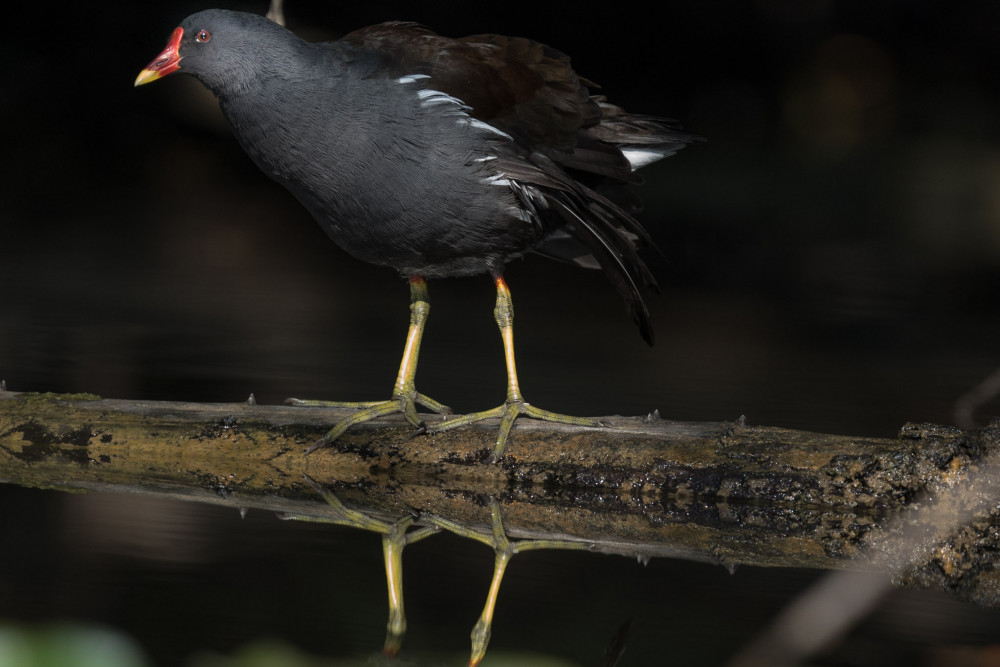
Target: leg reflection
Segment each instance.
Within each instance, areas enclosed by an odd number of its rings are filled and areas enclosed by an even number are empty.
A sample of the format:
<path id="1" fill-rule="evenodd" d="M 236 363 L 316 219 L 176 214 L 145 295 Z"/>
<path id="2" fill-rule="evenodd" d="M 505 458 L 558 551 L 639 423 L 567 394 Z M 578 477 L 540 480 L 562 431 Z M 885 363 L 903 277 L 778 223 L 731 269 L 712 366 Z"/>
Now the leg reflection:
<path id="1" fill-rule="evenodd" d="M 387 656 L 396 656 L 400 651 L 406 631 L 406 621 L 403 602 L 402 555 L 404 547 L 440 531 L 439 527 L 431 526 L 409 531 L 414 522 L 414 516 L 405 516 L 392 523 L 383 521 L 346 507 L 331 491 L 306 476 L 305 481 L 335 510 L 332 517 L 321 517 L 293 514 L 282 514 L 281 518 L 343 525 L 381 533 L 388 593 L 389 615 L 383 652 Z"/>
<path id="2" fill-rule="evenodd" d="M 549 539 L 509 541 L 503 526 L 498 501 L 490 498 L 491 534 L 487 535 L 483 534 L 444 518 L 421 514 L 421 521 L 491 546 L 495 552 L 495 559 L 492 579 L 483 611 L 471 634 L 472 649 L 469 666 L 476 667 L 484 657 L 490 638 L 495 607 L 501 583 L 508 564 L 515 554 L 535 549 L 562 549 L 589 550 L 594 547 L 591 543 Z"/>

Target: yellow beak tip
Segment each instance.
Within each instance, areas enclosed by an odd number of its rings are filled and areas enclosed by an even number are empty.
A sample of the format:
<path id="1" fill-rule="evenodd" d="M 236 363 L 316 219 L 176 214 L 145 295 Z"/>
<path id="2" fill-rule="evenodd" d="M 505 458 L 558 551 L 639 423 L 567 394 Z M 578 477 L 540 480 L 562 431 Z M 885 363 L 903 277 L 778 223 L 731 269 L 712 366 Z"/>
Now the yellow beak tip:
<path id="1" fill-rule="evenodd" d="M 161 78 L 161 74 L 156 71 L 148 69 L 143 69 L 139 74 L 135 80 L 134 87 L 146 84 Z"/>

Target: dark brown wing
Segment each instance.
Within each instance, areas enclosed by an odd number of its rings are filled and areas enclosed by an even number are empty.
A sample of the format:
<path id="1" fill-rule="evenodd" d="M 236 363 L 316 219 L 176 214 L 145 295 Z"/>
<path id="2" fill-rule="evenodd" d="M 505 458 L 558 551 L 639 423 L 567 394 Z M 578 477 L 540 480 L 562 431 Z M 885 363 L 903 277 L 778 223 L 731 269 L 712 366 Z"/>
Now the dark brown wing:
<path id="1" fill-rule="evenodd" d="M 586 83 L 572 69 L 569 57 L 557 50 L 529 39 L 486 34 L 454 39 L 440 36 L 414 23 L 392 22 L 361 29 L 344 37 L 342 41 L 384 53 L 395 75 L 424 74 L 429 76 L 428 86 L 461 100 L 471 108 L 470 115 L 510 134 L 521 148 L 529 153 L 539 150 L 561 165 L 597 175 L 613 177 L 623 182 L 638 182 L 627 160 L 615 146 L 592 135 L 587 129 L 598 125 L 602 117 L 601 105 L 590 94 Z"/>
<path id="2" fill-rule="evenodd" d="M 386 74 L 398 76 L 421 74 L 428 76 L 426 86 L 457 98 L 470 107 L 470 115 L 510 135 L 515 140 L 500 153 L 499 167 L 513 183 L 520 201 L 553 242 L 535 248 L 537 252 L 585 266 L 600 265 L 625 300 L 645 339 L 652 344 L 652 333 L 640 286 L 655 288 L 655 280 L 636 252 L 636 239 L 652 244 L 644 228 L 632 216 L 639 208 L 638 200 L 628 195 L 623 186 L 642 181 L 635 171 L 638 167 L 668 155 L 699 138 L 681 131 L 673 121 L 631 114 L 590 93 L 592 84 L 576 75 L 566 54 L 532 40 L 494 35 L 476 35 L 459 39 L 444 38 L 416 24 L 396 22 L 361 29 L 346 36 L 342 40 L 362 49 L 383 54 Z"/>

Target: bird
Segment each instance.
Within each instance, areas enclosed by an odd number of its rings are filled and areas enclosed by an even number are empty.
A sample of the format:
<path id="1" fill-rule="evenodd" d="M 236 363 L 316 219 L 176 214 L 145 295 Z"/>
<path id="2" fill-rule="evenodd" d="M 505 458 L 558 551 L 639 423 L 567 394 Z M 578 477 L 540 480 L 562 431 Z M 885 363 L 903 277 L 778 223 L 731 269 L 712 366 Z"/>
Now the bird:
<path id="1" fill-rule="evenodd" d="M 172 33 L 165 48 L 137 75 L 136 87 L 179 71 L 192 75 L 214 93 L 238 143 L 262 172 L 289 190 L 337 245 L 359 260 L 393 269 L 409 281 L 410 323 L 398 375 L 389 400 L 351 403 L 288 398 L 291 406 L 335 405 L 357 408 L 306 451 L 329 445 L 353 425 L 398 412 L 420 433 L 435 433 L 488 419 L 500 419 L 498 435 L 485 459 L 492 463 L 502 460 L 513 423 L 520 416 L 581 426 L 601 426 L 604 421 L 545 411 L 525 401 L 518 382 L 514 353 L 512 296 L 502 271 L 507 263 L 530 252 L 604 273 L 621 296 L 642 337 L 652 345 L 653 331 L 643 293 L 657 288 L 655 278 L 639 254 L 639 246 L 656 247 L 635 216 L 641 205 L 629 187 L 642 182 L 637 170 L 702 139 L 670 119 L 631 113 L 590 91 L 598 86 L 575 72 L 567 54 L 528 38 L 485 34 L 450 39 L 414 22 L 394 21 L 355 30 L 335 41 L 308 42 L 264 16 L 213 8 L 187 16 Z M 429 311 L 428 279 L 488 275 L 496 288 L 494 315 L 503 342 L 507 375 L 506 401 L 492 409 L 452 417 L 449 407 L 417 391 L 415 379 L 420 346 Z M 445 416 L 429 425 L 416 413 L 418 405 Z"/>

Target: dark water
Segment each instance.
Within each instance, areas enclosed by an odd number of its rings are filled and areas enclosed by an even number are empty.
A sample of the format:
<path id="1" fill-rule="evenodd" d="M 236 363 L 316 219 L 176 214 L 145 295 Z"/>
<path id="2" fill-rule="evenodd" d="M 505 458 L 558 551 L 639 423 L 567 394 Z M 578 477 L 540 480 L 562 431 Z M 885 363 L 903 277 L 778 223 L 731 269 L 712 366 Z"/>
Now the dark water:
<path id="1" fill-rule="evenodd" d="M 647 171 L 645 219 L 666 257 L 651 260 L 664 292 L 651 300 L 658 345 L 645 347 L 603 277 L 531 258 L 510 266 L 507 276 L 514 294 L 522 389 L 540 407 L 576 414 L 643 414 L 655 408 L 673 419 L 718 421 L 745 415 L 753 423 L 871 436 L 892 436 L 906 420 L 953 424 L 955 401 L 1000 366 L 1000 199 L 999 12 L 987 1 L 949 10 L 930 4 L 764 3 L 666 5 L 669 21 L 649 22 L 629 3 L 566 18 L 561 5 L 477 7 L 474 15 L 446 3 L 339 7 L 302 3 L 299 23 L 349 29 L 387 18 L 413 18 L 451 35 L 488 30 L 537 36 L 571 53 L 578 68 L 627 108 L 675 115 L 711 140 Z M 394 379 L 407 318 L 405 282 L 352 260 L 335 248 L 285 193 L 263 181 L 218 125 L 196 85 L 179 77 L 133 92 L 130 82 L 193 3 L 183 3 L 147 14 L 105 15 L 85 7 L 65 8 L 52 20 L 28 8 L 22 26 L 47 26 L 47 35 L 23 29 L 12 39 L 23 57 L 3 59 L 4 192 L 0 212 L 0 376 L 15 390 L 97 393 L 108 397 L 181 400 L 277 402 L 288 396 L 353 399 L 383 398 Z M 379 539 L 359 530 L 279 521 L 269 514 L 116 496 L 79 496 L 0 485 L 0 621 L 30 630 L 65 621 L 109 627 L 132 638 L 155 664 L 185 664 L 201 652 L 230 653 L 262 639 L 328 659 L 375 653 L 382 645 L 386 608 Z M 501 592 L 488 662 L 508 651 L 539 652 L 594 666 L 621 623 L 633 618 L 623 664 L 721 665 L 819 574 L 655 560 L 646 565 L 615 556 L 539 551 L 516 557 Z M 430 283 L 433 308 L 417 378 L 420 389 L 464 412 L 495 405 L 503 396 L 502 352 L 492 319 L 493 290 L 486 278 Z M 442 534 L 406 549 L 407 634 L 403 659 L 441 652 L 444 664 L 461 664 L 488 585 L 493 556 L 483 545 Z M 998 615 L 927 591 L 896 591 L 816 665 L 963 664 L 947 647 L 997 643 Z M 973 415 L 980 423 L 1000 410 L 995 396 Z"/>
<path id="2" fill-rule="evenodd" d="M 4 551 L 4 616 L 28 622 L 70 618 L 91 620 L 130 632 L 163 664 L 179 664 L 196 650 L 230 651 L 262 638 L 277 638 L 307 652 L 329 656 L 364 655 L 382 648 L 386 609 L 379 538 L 357 530 L 278 521 L 269 515 L 250 513 L 242 521 L 236 512 L 183 503 L 129 502 L 114 496 L 84 496 L 69 504 L 53 494 L 4 488 L 5 507 L 17 501 L 34 509 L 16 523 L 5 523 L 5 543 L 19 546 Z M 722 659 L 763 621 L 762 610 L 775 610 L 783 598 L 813 578 L 813 573 L 765 571 L 730 576 L 724 568 L 662 560 L 643 565 L 628 559 L 593 554 L 543 551 L 516 556 L 501 594 L 490 652 L 528 651 L 564 657 L 580 664 L 595 664 L 619 624 L 632 617 L 628 655 L 654 657 L 667 641 L 680 662 Z M 467 662 L 468 634 L 481 609 L 489 582 L 492 555 L 487 548 L 444 533 L 408 547 L 404 555 L 407 612 L 410 626 L 402 657 L 421 656 L 429 652 L 454 654 L 444 664 Z M 711 619 L 716 639 L 707 644 L 688 635 L 691 615 Z M 41 540 L 28 542 L 10 539 L 34 530 L 29 518 L 50 527 Z M 728 590 L 724 604 L 708 592 L 721 586 Z"/>

